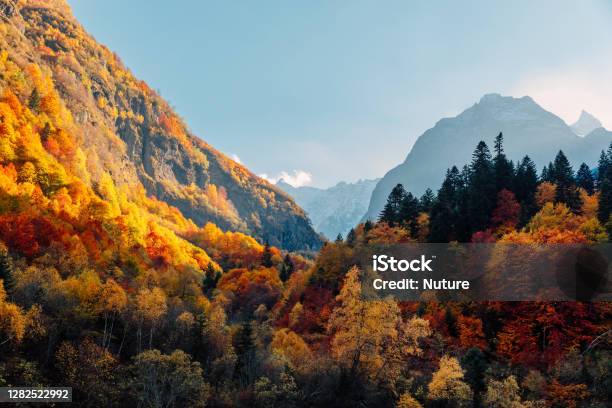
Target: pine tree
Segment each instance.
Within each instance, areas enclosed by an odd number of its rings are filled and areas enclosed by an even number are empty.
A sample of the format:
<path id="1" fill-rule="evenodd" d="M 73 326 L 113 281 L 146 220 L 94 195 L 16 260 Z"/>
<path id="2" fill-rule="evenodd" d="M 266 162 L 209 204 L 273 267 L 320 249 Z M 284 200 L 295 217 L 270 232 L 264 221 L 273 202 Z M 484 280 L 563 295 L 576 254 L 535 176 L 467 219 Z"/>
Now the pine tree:
<path id="1" fill-rule="evenodd" d="M 347 239 L 346 240 L 348 245 L 352 247 L 355 244 L 356 240 L 356 234 L 354 229 L 352 227 L 351 229 L 347 235 Z"/>
<path id="2" fill-rule="evenodd" d="M 393 189 L 389 195 L 387 201 L 383 210 L 380 215 L 379 220 L 381 222 L 385 222 L 392 226 L 393 226 L 400 221 L 399 215 L 402 202 L 406 194 L 402 184 L 397 184 Z"/>
<path id="3" fill-rule="evenodd" d="M 241 385 L 248 385 L 252 384 L 255 378 L 256 370 L 256 349 L 253 337 L 251 322 L 250 321 L 246 321 L 237 332 L 234 344 L 235 351 L 237 356 L 234 373 L 234 378 L 240 381 Z"/>
<path id="4" fill-rule="evenodd" d="M 42 142 L 46 142 L 49 137 L 51 134 L 51 127 L 49 122 L 46 122 L 40 134 L 40 137 Z"/>
<path id="5" fill-rule="evenodd" d="M 485 355 L 478 347 L 471 347 L 461 359 L 461 365 L 465 371 L 465 380 L 471 387 L 474 392 L 476 406 L 480 406 L 480 395 L 485 389 L 485 375 L 488 365 Z"/>
<path id="6" fill-rule="evenodd" d="M 460 176 L 459 171 L 455 165 L 451 169 L 447 170 L 446 176 L 432 206 L 430 217 L 430 234 L 428 240 L 431 242 L 447 242 L 453 239 L 454 229 L 457 217 L 457 188 Z"/>
<path id="7" fill-rule="evenodd" d="M 535 163 L 527 156 L 525 156 L 520 163 L 517 168 L 516 176 L 514 182 L 514 190 L 516 198 L 521 206 L 520 226 L 526 224 L 537 211 L 536 195 L 538 184 L 538 178 Z"/>
<path id="8" fill-rule="evenodd" d="M 218 282 L 222 274 L 213 266 L 212 262 L 209 262 L 204 273 L 204 277 L 202 281 L 202 284 L 204 292 L 208 292 L 215 288 L 216 288 Z"/>
<path id="9" fill-rule="evenodd" d="M 598 214 L 598 219 L 602 225 L 608 225 L 612 211 L 612 153 L 606 154 L 603 151 L 600 159 L 598 171 L 598 189 L 600 193 L 599 197 Z M 612 149 L 612 142 L 610 146 L 609 153 Z"/>
<path id="10" fill-rule="evenodd" d="M 338 233 L 338 234 L 335 240 L 336 243 L 340 243 L 344 242 L 344 239 L 341 233 Z"/>
<path id="11" fill-rule="evenodd" d="M 419 203 L 418 199 L 409 192 L 405 194 L 405 195 L 400 206 L 398 217 L 399 222 L 403 225 L 409 230 L 412 237 L 415 237 L 418 229 L 417 223 L 417 219 L 419 212 Z"/>
<path id="12" fill-rule="evenodd" d="M 294 263 L 289 254 L 287 253 L 285 256 L 281 265 L 280 276 L 281 280 L 284 282 L 288 279 L 294 271 L 295 267 Z"/>
<path id="13" fill-rule="evenodd" d="M 548 166 L 544 167 L 541 174 L 540 179 L 543 182 L 549 182 L 554 183 L 555 181 L 554 172 L 554 168 L 552 162 L 549 162 Z"/>
<path id="14" fill-rule="evenodd" d="M 586 163 L 582 163 L 576 175 L 576 183 L 578 187 L 582 188 L 589 194 L 593 194 L 594 190 L 594 178 L 592 173 L 590 169 Z"/>
<path id="15" fill-rule="evenodd" d="M 574 213 L 579 212 L 582 204 L 575 182 L 573 170 L 567 158 L 561 150 L 555 158 L 553 170 L 554 181 L 556 185 L 555 200 L 557 202 L 565 203 Z"/>
<path id="16" fill-rule="evenodd" d="M 470 173 L 468 189 L 468 215 L 472 232 L 485 230 L 489 224 L 490 216 L 496 204 L 496 186 L 490 152 L 485 142 L 481 141 L 477 146 L 473 154 L 472 162 L 470 166 Z"/>
<path id="17" fill-rule="evenodd" d="M 601 183 L 602 183 L 606 173 L 607 169 L 610 164 L 610 161 L 608 157 L 604 151 L 602 149 L 598 163 L 597 176 L 597 184 L 598 190 Z"/>
<path id="18" fill-rule="evenodd" d="M 505 155 L 503 149 L 503 134 L 500 132 L 495 140 L 495 157 L 493 160 L 497 193 L 503 189 L 510 190 L 513 188 L 512 184 L 514 176 L 514 167 L 511 161 L 508 160 Z"/>
<path id="19" fill-rule="evenodd" d="M 264 267 L 272 267 L 273 265 L 272 255 L 270 247 L 268 242 L 266 241 L 262 255 L 262 259 L 261 264 Z"/>
<path id="20" fill-rule="evenodd" d="M 6 249 L 2 248 L 0 251 L 0 278 L 3 282 L 3 285 L 7 295 L 11 296 L 14 288 L 14 280 L 13 265 L 12 260 Z"/>
<path id="21" fill-rule="evenodd" d="M 40 107 L 41 97 L 39 92 L 37 88 L 34 88 L 31 93 L 28 99 L 28 106 L 31 110 L 36 111 L 38 111 L 39 107 Z"/>
<path id="22" fill-rule="evenodd" d="M 424 193 L 421 197 L 419 201 L 419 210 L 422 212 L 430 213 L 432 208 L 435 197 L 431 189 L 427 188 Z"/>
<path id="23" fill-rule="evenodd" d="M 469 199 L 469 193 L 468 189 L 470 177 L 470 168 L 466 164 L 463 168 L 457 180 L 455 188 L 455 210 L 456 216 L 455 231 L 455 235 L 454 239 L 460 242 L 468 242 L 472 235 L 470 219 L 464 215 L 468 213 Z"/>

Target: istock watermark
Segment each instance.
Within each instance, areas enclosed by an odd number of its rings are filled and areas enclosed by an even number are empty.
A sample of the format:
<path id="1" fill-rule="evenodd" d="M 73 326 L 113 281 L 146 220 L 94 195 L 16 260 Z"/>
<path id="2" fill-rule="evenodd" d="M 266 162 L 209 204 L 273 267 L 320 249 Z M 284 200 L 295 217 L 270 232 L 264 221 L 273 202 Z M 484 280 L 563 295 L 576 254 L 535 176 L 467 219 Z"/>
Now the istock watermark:
<path id="1" fill-rule="evenodd" d="M 413 301 L 428 300 L 453 301 L 612 301 L 611 275 L 610 270 L 612 263 L 612 244 L 531 244 L 527 245 L 499 243 L 491 244 L 410 244 L 396 245 L 372 245 L 356 249 L 361 269 L 362 295 L 367 298 L 376 299 L 392 296 L 398 300 Z"/>

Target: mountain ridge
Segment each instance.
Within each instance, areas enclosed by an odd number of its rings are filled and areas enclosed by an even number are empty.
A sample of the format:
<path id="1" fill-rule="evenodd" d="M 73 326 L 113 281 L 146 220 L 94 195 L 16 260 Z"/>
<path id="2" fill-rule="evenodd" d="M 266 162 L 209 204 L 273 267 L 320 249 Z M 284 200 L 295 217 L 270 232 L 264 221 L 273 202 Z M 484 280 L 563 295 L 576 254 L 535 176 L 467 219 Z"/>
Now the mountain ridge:
<path id="1" fill-rule="evenodd" d="M 304 212 L 288 195 L 226 156 L 190 132 L 184 122 L 162 98 L 145 83 L 135 78 L 116 55 L 93 39 L 74 18 L 67 3 L 62 0 L 33 0 L 14 2 L 0 0 L 0 9 L 9 25 L 0 42 L 0 47 L 9 52 L 10 58 L 23 68 L 32 62 L 43 68 L 43 76 L 50 75 L 62 99 L 74 119 L 78 145 L 82 147 L 93 188 L 98 185 L 104 173 L 108 173 L 118 186 L 128 186 L 132 189 L 141 184 L 149 194 L 176 207 L 199 225 L 212 222 L 226 230 L 241 231 L 289 250 L 317 248 L 321 243 Z"/>
<path id="2" fill-rule="evenodd" d="M 277 182 L 276 186 L 285 191 L 294 198 L 299 205 L 305 210 L 311 219 L 315 229 L 331 240 L 336 238 L 338 234 L 346 236 L 350 229 L 358 223 L 366 209 L 367 200 L 379 179 L 367 180 L 369 179 L 359 180 L 353 184 L 342 181 L 331 187 L 325 189 L 307 186 L 294 187 L 281 179 Z"/>
<path id="3" fill-rule="evenodd" d="M 583 161 L 593 165 L 594 158 L 599 157 L 599 151 L 606 148 L 610 140 L 605 141 L 608 133 L 593 136 L 579 137 L 562 119 L 538 105 L 531 97 L 525 96 L 518 98 L 492 93 L 485 95 L 476 103 L 454 117 L 441 119 L 432 127 L 419 136 L 404 161 L 387 172 L 374 189 L 367 211 L 362 219 L 377 219 L 389 193 L 396 184 L 402 183 L 407 190 L 417 195 L 422 194 L 426 188 L 438 189 L 447 168 L 453 165 L 460 167 L 467 163 L 467 158 L 471 157 L 472 149 L 482 139 L 492 148 L 495 136 L 500 132 L 504 133 L 505 152 L 509 159 L 516 161 L 528 154 L 540 169 L 554 157 L 558 150 L 563 150 L 576 167 Z"/>

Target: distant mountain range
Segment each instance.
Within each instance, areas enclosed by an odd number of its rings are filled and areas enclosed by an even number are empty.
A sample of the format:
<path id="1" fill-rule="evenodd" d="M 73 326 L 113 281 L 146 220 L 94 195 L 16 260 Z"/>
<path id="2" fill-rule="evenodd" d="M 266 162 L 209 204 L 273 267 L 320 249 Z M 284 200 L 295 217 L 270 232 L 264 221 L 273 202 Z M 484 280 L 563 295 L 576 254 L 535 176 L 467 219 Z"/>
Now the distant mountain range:
<path id="1" fill-rule="evenodd" d="M 587 112 L 583 112 L 579 120 L 570 127 L 562 119 L 539 106 L 531 97 L 514 98 L 497 94 L 487 94 L 477 103 L 455 117 L 442 119 L 418 138 L 404 162 L 390 170 L 378 183 L 373 191 L 367 211 L 363 219 L 376 219 L 383 207 L 389 193 L 396 184 L 402 183 L 407 190 L 419 196 L 428 187 L 435 191 L 439 188 L 447 168 L 453 165 L 462 166 L 470 161 L 472 152 L 478 142 L 483 139 L 492 150 L 494 137 L 503 131 L 505 152 L 510 159 L 515 161 L 519 160 L 525 155 L 529 155 L 539 168 L 551 161 L 559 150 L 564 151 L 576 170 L 582 161 L 592 165 L 596 163 L 601 150 L 606 148 L 612 139 L 612 133 L 602 127 L 600 122 Z"/>
<path id="2" fill-rule="evenodd" d="M 334 186 L 326 189 L 311 187 L 294 187 L 280 179 L 276 186 L 290 195 L 307 213 L 310 218 L 315 229 L 329 239 L 335 239 L 339 233 L 345 237 L 349 230 L 357 224 L 367 209 L 367 204 L 374 188 L 379 180 L 361 180 L 355 183 L 349 183 L 341 182 Z"/>

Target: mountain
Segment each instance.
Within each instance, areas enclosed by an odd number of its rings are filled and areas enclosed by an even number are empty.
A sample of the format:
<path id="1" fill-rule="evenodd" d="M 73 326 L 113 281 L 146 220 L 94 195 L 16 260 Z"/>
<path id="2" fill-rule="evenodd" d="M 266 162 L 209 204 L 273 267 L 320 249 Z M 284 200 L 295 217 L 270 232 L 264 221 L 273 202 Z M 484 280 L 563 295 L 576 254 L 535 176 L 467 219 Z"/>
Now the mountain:
<path id="1" fill-rule="evenodd" d="M 579 137 L 563 120 L 539 106 L 533 99 L 527 96 L 517 98 L 495 94 L 486 94 L 478 102 L 455 117 L 442 119 L 418 138 L 404 162 L 390 170 L 378 183 L 372 194 L 365 219 L 376 219 L 381 211 L 392 188 L 398 183 L 402 183 L 406 190 L 418 195 L 422 194 L 426 188 L 438 189 L 443 179 L 446 169 L 453 165 L 462 166 L 467 164 L 474 148 L 480 140 L 484 140 L 492 150 L 494 137 L 503 131 L 505 152 L 509 159 L 516 161 L 521 159 L 524 155 L 529 155 L 540 168 L 552 160 L 559 150 L 563 150 L 575 168 L 582 162 L 595 164 L 602 149 L 606 149 L 612 138 L 605 129 L 595 130 L 585 137 Z"/>
<path id="2" fill-rule="evenodd" d="M 357 224 L 367 209 L 366 205 L 378 180 L 361 180 L 355 183 L 341 182 L 334 186 L 326 189 L 322 189 L 311 187 L 301 187 L 295 188 L 281 179 L 277 184 L 279 188 L 288 193 L 307 213 L 312 221 L 315 230 L 322 233 L 329 239 L 335 239 L 339 233 L 345 237 L 349 230 Z"/>
<path id="3" fill-rule="evenodd" d="M 33 111 L 42 103 L 53 103 L 66 109 L 67 118 L 61 119 L 82 159 L 82 181 L 98 191 L 102 179 L 108 174 L 118 188 L 126 187 L 133 192 L 142 187 L 148 195 L 175 207 L 199 226 L 212 222 L 224 230 L 242 231 L 270 244 L 290 250 L 317 248 L 321 243 L 304 212 L 288 195 L 255 175 L 245 167 L 235 162 L 192 133 L 170 105 L 145 83 L 134 77 L 115 54 L 95 41 L 72 16 L 69 6 L 62 0 L 32 0 L 16 2 L 0 0 L 4 28 L 0 40 L 4 61 L 15 65 L 15 77 L 4 75 L 0 78 L 0 88 L 11 90 L 20 100 L 28 100 Z M 51 131 L 62 126 L 56 121 L 48 120 Z M 57 97 L 51 101 L 52 87 L 57 91 Z"/>
<path id="4" fill-rule="evenodd" d="M 572 125 L 570 127 L 576 135 L 581 136 L 585 136 L 597 129 L 603 127 L 601 122 L 591 114 L 583 110 L 578 120 Z"/>

